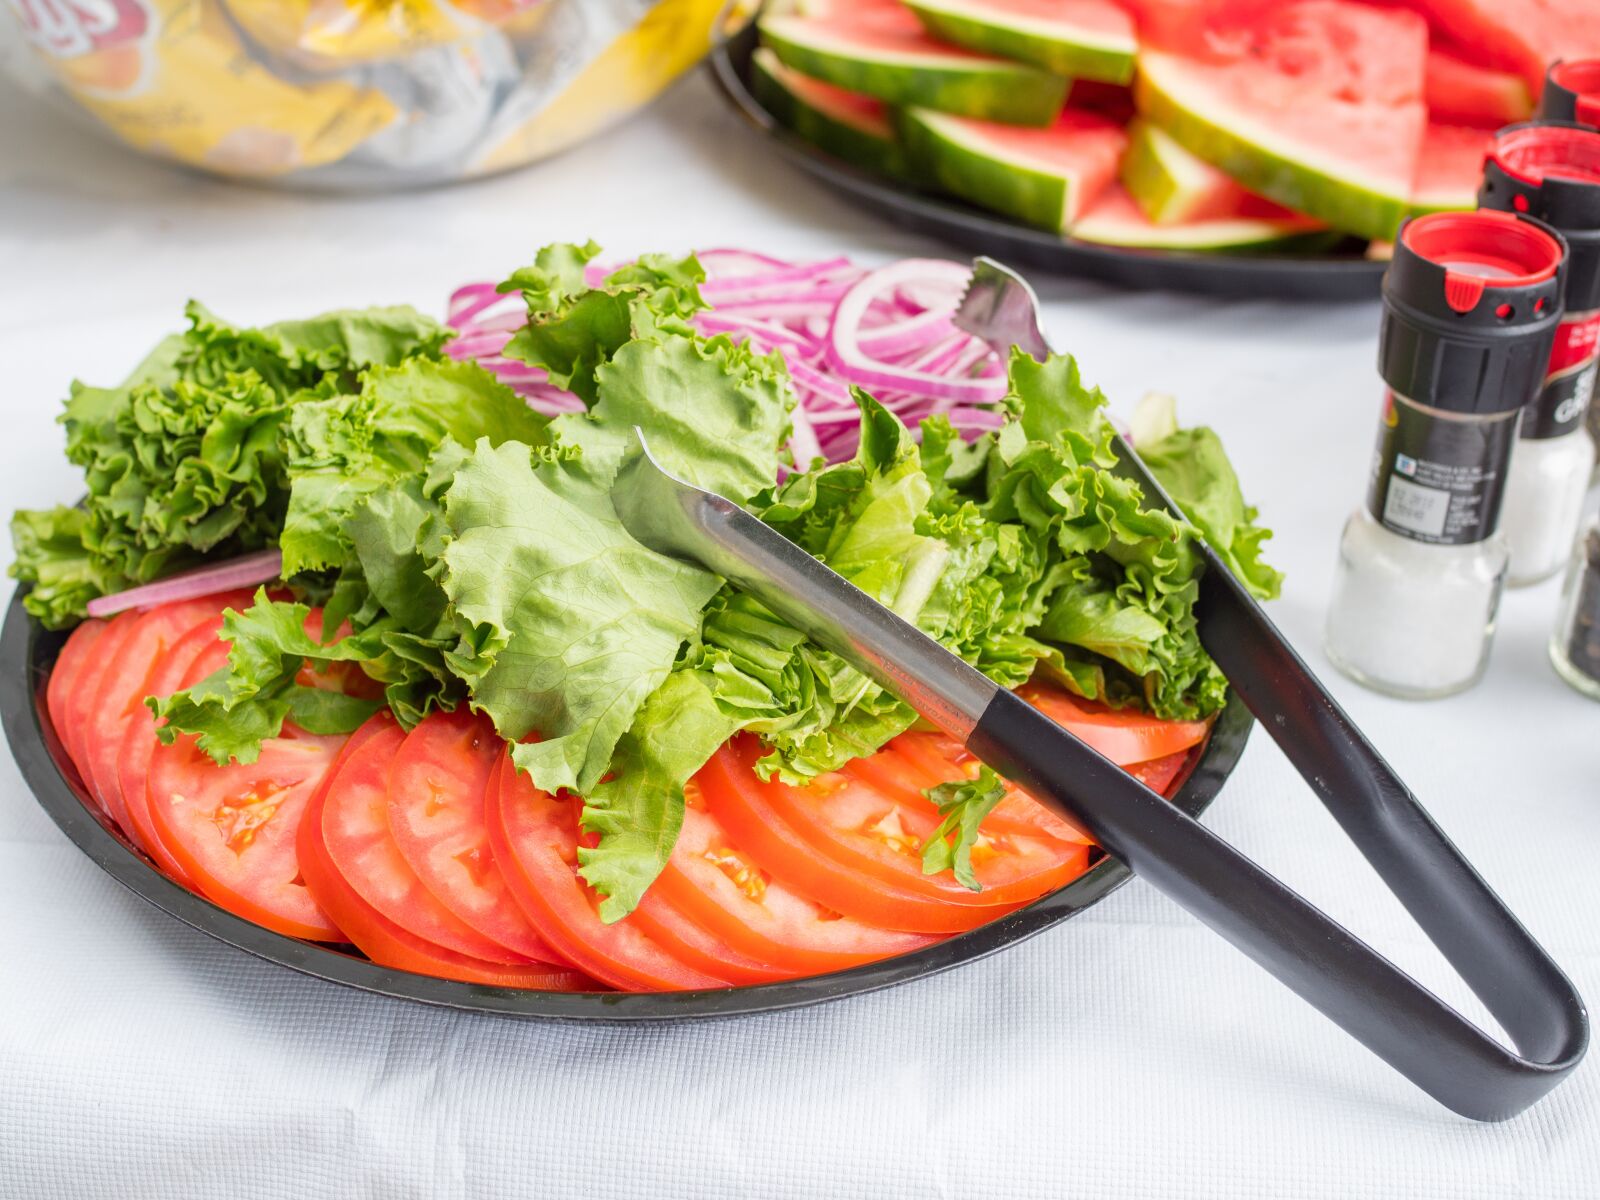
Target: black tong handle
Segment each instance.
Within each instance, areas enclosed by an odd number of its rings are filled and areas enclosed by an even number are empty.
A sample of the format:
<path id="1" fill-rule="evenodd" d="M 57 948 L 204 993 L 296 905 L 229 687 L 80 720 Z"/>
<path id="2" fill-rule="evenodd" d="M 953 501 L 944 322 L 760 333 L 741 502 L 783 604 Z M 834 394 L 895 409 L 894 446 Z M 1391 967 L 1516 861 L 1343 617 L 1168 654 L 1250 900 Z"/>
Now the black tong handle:
<path id="1" fill-rule="evenodd" d="M 1261 867 L 1007 691 L 996 694 L 968 741 L 974 753 L 1092 832 L 1105 848 L 1234 944 L 1441 1103 L 1480 1121 L 1505 1119 L 1525 1109 L 1558 1084 L 1582 1059 L 1589 1035 L 1585 1006 L 1571 983 L 1454 847 L 1403 783 L 1333 700 L 1227 568 L 1204 546 L 1207 563 L 1197 610 L 1201 640 L 1239 695 L 1411 915 L 1511 1037 L 1517 1052 L 1500 1045 L 1408 975 Z M 1142 463 L 1122 444 L 1123 462 L 1148 491 L 1177 511 Z"/>

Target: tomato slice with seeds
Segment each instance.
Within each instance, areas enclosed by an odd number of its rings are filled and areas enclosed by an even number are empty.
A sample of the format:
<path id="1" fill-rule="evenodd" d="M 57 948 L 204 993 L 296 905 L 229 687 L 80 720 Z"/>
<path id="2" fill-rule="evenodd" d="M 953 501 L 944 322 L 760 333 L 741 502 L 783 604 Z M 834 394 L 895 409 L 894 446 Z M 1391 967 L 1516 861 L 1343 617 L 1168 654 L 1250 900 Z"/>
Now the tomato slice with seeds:
<path id="1" fill-rule="evenodd" d="M 740 847 L 709 809 L 698 786 L 691 781 L 682 829 L 669 864 L 652 889 L 739 951 L 778 965 L 789 977 L 838 970 L 917 949 L 935 940 L 927 935 L 882 929 L 826 908 L 799 892 L 780 874 L 763 870 Z"/>
<path id="2" fill-rule="evenodd" d="M 92 801 L 99 802 L 93 792 L 88 772 L 88 735 L 96 694 L 109 669 L 117 660 L 123 646 L 142 615 L 135 611 L 126 611 L 113 616 L 94 645 L 92 654 L 64 697 L 62 721 L 59 731 Z"/>
<path id="3" fill-rule="evenodd" d="M 489 778 L 507 748 L 489 720 L 461 707 L 454 712 L 432 712 L 407 734 L 390 767 L 387 798 L 388 826 L 403 857 L 427 889 L 457 918 L 492 941 L 524 957 L 547 962 L 561 961 L 534 929 L 510 895 L 490 849 L 483 809 Z"/>
<path id="4" fill-rule="evenodd" d="M 407 735 L 395 724 L 373 733 L 348 759 L 323 801 L 322 841 L 335 868 L 363 900 L 390 921 L 429 943 L 484 961 L 516 965 L 527 959 L 475 930 L 457 917 L 429 891 L 404 858 L 389 827 L 389 771 Z"/>
<path id="5" fill-rule="evenodd" d="M 430 976 L 480 984 L 562 992 L 598 990 L 598 983 L 569 968 L 541 963 L 518 965 L 488 963 L 433 945 L 388 920 L 366 903 L 335 868 L 322 840 L 323 808 L 328 794 L 354 753 L 373 737 L 394 726 L 394 718 L 386 710 L 370 719 L 352 735 L 308 804 L 297 835 L 297 855 L 307 887 L 320 906 L 329 913 L 350 943 L 378 965 Z"/>
<path id="6" fill-rule="evenodd" d="M 156 717 L 143 704 L 131 714 L 118 749 L 117 776 L 129 823 L 125 830 L 164 871 L 178 881 L 192 888 L 192 883 L 180 863 L 166 848 L 156 830 L 149 810 L 147 780 L 151 759 L 158 744 Z M 179 689 L 190 668 L 201 655 L 213 650 L 219 639 L 223 618 L 220 612 L 190 629 L 159 662 L 146 684 L 149 695 L 164 698 Z"/>
<path id="7" fill-rule="evenodd" d="M 102 806 L 131 838 L 138 834 L 131 820 L 116 766 L 123 738 L 140 713 L 149 714 L 143 700 L 150 692 L 152 678 L 177 642 L 199 623 L 220 619 L 224 608 L 250 603 L 251 592 L 240 590 L 164 604 L 141 613 L 122 642 L 115 659 L 107 663 L 95 693 L 85 728 L 86 781 Z"/>
<path id="8" fill-rule="evenodd" d="M 662 883 L 659 877 L 626 920 L 635 924 L 671 956 L 689 967 L 738 985 L 750 985 L 773 982 L 793 977 L 792 971 L 742 953 L 723 938 L 690 917 L 676 905 L 665 899 Z"/>
<path id="9" fill-rule="evenodd" d="M 815 846 L 774 809 L 761 789 L 739 787 L 734 778 L 743 776 L 748 764 L 728 754 L 726 746 L 705 765 L 695 779 L 707 798 L 708 807 L 745 853 L 765 870 L 778 871 L 802 893 L 828 907 L 882 928 L 932 933 L 962 933 L 1008 910 L 1002 907 L 951 906 L 865 879 L 857 868 L 818 852 Z"/>
<path id="10" fill-rule="evenodd" d="M 46 710 L 57 737 L 69 757 L 73 757 L 69 734 L 70 728 L 69 699 L 80 676 L 99 662 L 94 648 L 107 631 L 109 624 L 106 620 L 90 619 L 79 624 L 69 635 L 59 652 L 46 685 Z"/>
<path id="11" fill-rule="evenodd" d="M 925 791 L 942 783 L 977 777 L 980 763 L 963 744 L 946 734 L 915 731 L 897 736 L 877 753 L 857 759 L 841 768 L 842 773 L 916 804 L 925 799 Z M 1006 780 L 1006 794 L 985 819 L 985 830 L 1029 830 L 1063 840 L 1093 846 L 1095 840 L 1084 830 L 1044 806 L 1016 785 Z"/>
<path id="12" fill-rule="evenodd" d="M 578 873 L 577 859 L 579 799 L 565 795 L 553 796 L 536 788 L 507 755 L 490 781 L 485 806 L 491 846 L 516 901 L 547 942 L 581 970 L 613 986 L 627 990 L 684 990 L 722 988 L 731 981 L 693 968 L 674 957 L 629 918 L 607 925 L 599 919 L 597 898 Z"/>
<path id="13" fill-rule="evenodd" d="M 170 853 L 198 892 L 234 914 L 285 935 L 319 941 L 336 940 L 338 932 L 311 898 L 300 875 L 295 847 L 296 830 L 305 806 L 348 737 L 308 735 L 286 726 L 284 736 L 264 740 L 257 762 L 218 765 L 198 748 L 193 734 L 153 747 L 145 787 L 152 829 L 161 846 Z M 187 687 L 220 668 L 226 661 L 229 644 L 218 641 L 198 654 L 179 684 Z"/>
<path id="14" fill-rule="evenodd" d="M 872 924 L 917 932 L 953 932 L 971 928 L 1059 887 L 1087 869 L 1089 847 L 1030 830 L 984 832 L 973 854 L 974 872 L 983 888 L 971 892 L 947 873 L 923 875 L 920 849 L 941 819 L 927 798 L 890 794 L 846 775 L 822 777 L 806 789 L 760 780 L 753 768 L 762 751 L 755 739 L 741 735 L 717 753 L 698 776 L 711 812 L 763 868 L 787 879 L 822 904 Z"/>

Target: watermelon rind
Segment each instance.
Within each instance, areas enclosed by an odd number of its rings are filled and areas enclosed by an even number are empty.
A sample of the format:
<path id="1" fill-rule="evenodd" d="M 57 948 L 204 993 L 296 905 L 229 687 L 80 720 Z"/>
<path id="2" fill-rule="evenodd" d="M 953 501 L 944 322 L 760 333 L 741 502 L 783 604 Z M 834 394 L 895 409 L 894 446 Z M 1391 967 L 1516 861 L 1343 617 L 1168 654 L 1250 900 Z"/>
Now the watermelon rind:
<path id="1" fill-rule="evenodd" d="M 1150 220 L 1158 224 L 1170 224 L 1192 219 L 1216 196 L 1218 175 L 1215 169 L 1190 152 L 1164 131 L 1144 119 L 1137 119 L 1129 125 L 1129 145 L 1122 162 L 1120 177 L 1124 187 Z"/>
<path id="2" fill-rule="evenodd" d="M 960 122 L 938 112 L 912 108 L 901 111 L 899 123 L 901 138 L 914 169 L 924 179 L 959 197 L 1032 226 L 1055 232 L 1063 231 L 1072 212 L 1074 177 L 1069 173 L 1018 157 L 999 156 Z"/>
<path id="3" fill-rule="evenodd" d="M 906 181 L 912 177 L 906 157 L 886 116 L 881 127 L 852 113 L 831 110 L 805 95 L 804 78 L 783 64 L 771 50 L 762 46 L 752 56 L 751 88 L 756 98 L 767 111 L 785 127 L 823 151 L 853 165 Z"/>
<path id="4" fill-rule="evenodd" d="M 1075 241 L 1123 248 L 1232 254 L 1242 254 L 1266 252 L 1309 253 L 1325 249 L 1341 238 L 1339 234 L 1312 225 L 1307 219 L 1291 217 L 1211 217 L 1161 226 L 1139 218 L 1139 211 L 1130 198 L 1116 196 L 1114 188 L 1070 227 L 1069 235 Z M 1117 216 L 1118 209 L 1125 210 L 1127 216 Z"/>
<path id="5" fill-rule="evenodd" d="M 934 36 L 973 49 L 1031 63 L 1063 76 L 1124 84 L 1133 78 L 1138 47 L 1136 37 L 1075 27 L 1064 21 L 1045 21 L 995 10 L 977 0 L 906 0 L 907 5 Z"/>
<path id="6" fill-rule="evenodd" d="M 1050 124 L 1063 106 L 1069 82 L 1065 77 L 1017 62 L 962 53 L 898 52 L 853 45 L 847 32 L 826 21 L 782 16 L 763 18 L 760 27 L 762 38 L 785 64 L 802 73 L 849 90 L 865 93 L 899 106 L 913 106 L 1008 123 L 1042 127 Z"/>
<path id="7" fill-rule="evenodd" d="M 1319 155 L 1317 146 L 1293 142 L 1255 122 L 1250 112 L 1217 112 L 1217 101 L 1187 79 L 1185 61 L 1170 54 L 1148 50 L 1141 54 L 1135 89 L 1139 111 L 1194 154 L 1226 172 L 1246 188 L 1335 227 L 1373 239 L 1392 239 L 1410 210 L 1410 186 L 1376 178 L 1363 178 L 1350 165 Z"/>

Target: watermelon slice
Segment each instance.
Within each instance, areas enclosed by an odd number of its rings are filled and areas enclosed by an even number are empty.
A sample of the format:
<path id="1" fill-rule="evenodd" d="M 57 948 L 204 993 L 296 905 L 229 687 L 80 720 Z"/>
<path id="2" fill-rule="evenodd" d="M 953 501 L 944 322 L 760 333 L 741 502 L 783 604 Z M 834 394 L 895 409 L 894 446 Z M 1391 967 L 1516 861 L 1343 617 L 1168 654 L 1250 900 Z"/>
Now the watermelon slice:
<path id="1" fill-rule="evenodd" d="M 1493 133 L 1480 127 L 1433 122 L 1428 126 L 1420 155 L 1412 199 L 1412 212 L 1418 215 L 1439 211 L 1470 210 L 1477 207 L 1477 195 L 1483 176 L 1484 159 L 1493 142 Z"/>
<path id="2" fill-rule="evenodd" d="M 762 38 L 786 65 L 811 77 L 897 105 L 913 105 L 974 117 L 1042 127 L 1049 125 L 1063 105 L 1069 81 L 1038 68 L 940 43 L 929 37 L 915 17 L 906 8 L 873 6 L 816 17 L 785 15 L 763 17 L 760 26 Z"/>
<path id="3" fill-rule="evenodd" d="M 1129 126 L 1129 147 L 1122 160 L 1119 179 L 1149 220 L 1157 224 L 1175 224 L 1233 212 L 1250 193 L 1225 173 L 1189 152 L 1165 132 L 1140 118 Z"/>
<path id="4" fill-rule="evenodd" d="M 1432 120 L 1497 128 L 1529 119 L 1533 111 L 1533 98 L 1525 81 L 1519 76 L 1476 64 L 1454 49 L 1436 43 L 1430 47 L 1425 68 L 1425 98 Z"/>
<path id="5" fill-rule="evenodd" d="M 1303 252 L 1322 248 L 1338 238 L 1314 221 L 1257 197 L 1245 195 L 1232 211 L 1169 224 L 1157 224 L 1150 221 L 1124 188 L 1113 184 L 1074 224 L 1069 234 L 1074 240 L 1130 248 L 1216 252 L 1248 252 L 1268 250 Z"/>
<path id="6" fill-rule="evenodd" d="M 768 47 L 757 48 L 752 59 L 752 90 L 762 105 L 787 128 L 830 154 L 860 167 L 902 179 L 910 177 L 906 159 L 882 101 L 807 77 L 783 64 Z"/>
<path id="7" fill-rule="evenodd" d="M 1427 26 L 1412 12 L 1381 10 L 1343 0 L 1298 0 L 1256 16 L 1250 23 L 1214 29 L 1188 52 L 1150 49 L 1141 54 L 1136 94 L 1141 112 L 1196 155 L 1225 171 L 1251 190 L 1333 226 L 1372 238 L 1392 238 L 1407 213 L 1427 117 L 1422 98 Z"/>
<path id="8" fill-rule="evenodd" d="M 1045 129 L 1031 129 L 912 108 L 902 112 L 901 135 L 914 169 L 925 178 L 978 205 L 1008 215 L 1024 223 L 1057 232 L 1063 230 L 1114 181 L 1127 138 L 1122 126 L 1099 114 L 1071 109 L 1062 110 L 1055 124 Z"/>
<path id="9" fill-rule="evenodd" d="M 907 5 L 935 37 L 959 45 L 1032 63 L 1063 76 L 1124 84 L 1132 80 L 1138 44 L 1133 20 L 1126 10 L 1112 0 L 905 0 Z"/>
<path id="10" fill-rule="evenodd" d="M 1472 47 L 1487 62 L 1519 74 L 1535 96 L 1542 88 L 1547 65 L 1553 61 L 1600 57 L 1600 14 L 1594 0 L 1406 0 L 1409 6 L 1426 15 L 1440 32 L 1459 45 Z"/>

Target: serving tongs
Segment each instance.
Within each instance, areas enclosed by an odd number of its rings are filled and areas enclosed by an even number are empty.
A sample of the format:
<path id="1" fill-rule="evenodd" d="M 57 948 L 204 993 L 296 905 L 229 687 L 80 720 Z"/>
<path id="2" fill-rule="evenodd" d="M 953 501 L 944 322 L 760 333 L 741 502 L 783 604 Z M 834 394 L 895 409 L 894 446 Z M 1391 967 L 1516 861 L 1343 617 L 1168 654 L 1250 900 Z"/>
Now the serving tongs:
<path id="1" fill-rule="evenodd" d="M 633 537 L 659 552 L 698 563 L 747 591 L 820 644 L 840 654 L 1044 804 L 1089 831 L 1104 849 L 1227 939 L 1438 1101 L 1471 1119 L 1498 1120 L 1517 1114 L 1557 1085 L 1582 1059 L 1589 1034 L 1584 1004 L 1567 978 L 1465 860 L 1210 548 L 1197 540 L 1204 563 L 1197 606 L 1200 639 L 1236 692 L 1437 947 L 1510 1036 L 1517 1050 L 1500 1045 L 1411 977 L 1204 826 L 729 500 L 673 477 L 652 457 L 641 432 L 639 451 L 624 464 L 612 492 L 620 518 Z M 1038 326 L 1036 299 L 1025 281 L 999 264 L 979 258 L 955 323 L 1008 356 L 1013 345 L 1042 361 L 1050 350 Z M 1181 513 L 1126 441 L 1116 437 L 1120 467 L 1175 516 Z"/>

